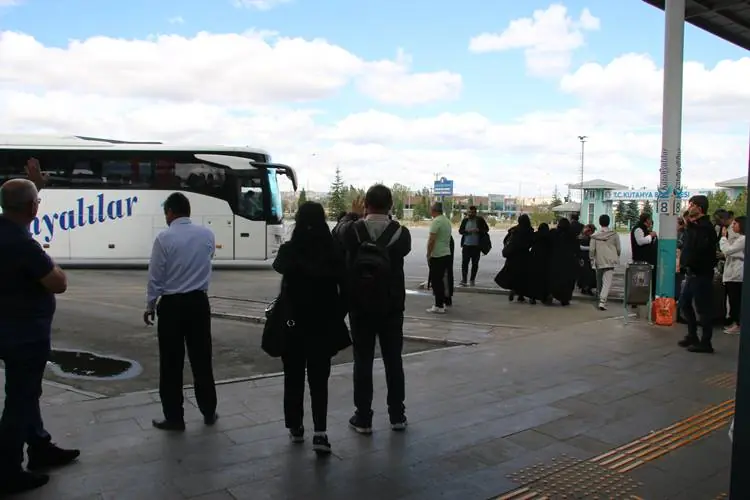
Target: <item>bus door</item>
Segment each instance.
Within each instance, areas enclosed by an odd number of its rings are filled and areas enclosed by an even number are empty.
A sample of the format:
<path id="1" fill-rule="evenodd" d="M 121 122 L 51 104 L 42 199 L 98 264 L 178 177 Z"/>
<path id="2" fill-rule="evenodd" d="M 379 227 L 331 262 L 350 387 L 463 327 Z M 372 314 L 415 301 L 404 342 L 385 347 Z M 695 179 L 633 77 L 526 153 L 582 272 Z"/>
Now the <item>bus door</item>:
<path id="1" fill-rule="evenodd" d="M 237 180 L 239 193 L 236 207 L 234 211 L 234 259 L 239 260 L 265 260 L 267 256 L 266 213 L 263 176 L 267 172 L 263 169 L 251 169 L 249 170 L 234 170 L 233 173 Z"/>

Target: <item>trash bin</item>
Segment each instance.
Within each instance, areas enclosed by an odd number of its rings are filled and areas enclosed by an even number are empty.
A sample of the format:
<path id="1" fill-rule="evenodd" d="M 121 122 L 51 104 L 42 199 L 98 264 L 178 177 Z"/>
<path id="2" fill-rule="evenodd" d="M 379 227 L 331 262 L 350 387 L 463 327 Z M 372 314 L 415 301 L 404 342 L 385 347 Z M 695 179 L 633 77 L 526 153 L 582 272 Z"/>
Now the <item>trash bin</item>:
<path id="1" fill-rule="evenodd" d="M 625 278 L 625 305 L 632 306 L 637 306 L 648 305 L 651 300 L 651 292 L 652 266 L 647 263 L 636 262 L 630 264 L 626 267 Z"/>

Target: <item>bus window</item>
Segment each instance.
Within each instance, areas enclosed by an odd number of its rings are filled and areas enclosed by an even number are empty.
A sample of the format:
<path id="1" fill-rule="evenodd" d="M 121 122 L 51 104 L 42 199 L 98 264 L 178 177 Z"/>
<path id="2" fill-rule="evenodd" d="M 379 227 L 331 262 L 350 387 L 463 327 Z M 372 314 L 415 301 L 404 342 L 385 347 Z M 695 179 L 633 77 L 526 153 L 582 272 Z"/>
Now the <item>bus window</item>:
<path id="1" fill-rule="evenodd" d="M 276 169 L 268 168 L 266 172 L 270 205 L 270 212 L 267 221 L 272 224 L 281 224 L 283 217 L 283 207 L 281 195 L 278 184 Z"/>
<path id="2" fill-rule="evenodd" d="M 243 175 L 238 177 L 240 188 L 240 193 L 237 208 L 237 215 L 255 221 L 263 221 L 266 219 L 263 201 L 263 196 L 262 181 L 260 177 Z M 257 171 L 252 173 L 257 175 Z"/>
<path id="3" fill-rule="evenodd" d="M 104 182 L 107 187 L 116 188 L 133 188 L 140 189 L 149 188 L 153 175 L 153 167 L 151 162 L 124 159 L 122 160 L 106 160 L 102 162 L 101 175 Z"/>

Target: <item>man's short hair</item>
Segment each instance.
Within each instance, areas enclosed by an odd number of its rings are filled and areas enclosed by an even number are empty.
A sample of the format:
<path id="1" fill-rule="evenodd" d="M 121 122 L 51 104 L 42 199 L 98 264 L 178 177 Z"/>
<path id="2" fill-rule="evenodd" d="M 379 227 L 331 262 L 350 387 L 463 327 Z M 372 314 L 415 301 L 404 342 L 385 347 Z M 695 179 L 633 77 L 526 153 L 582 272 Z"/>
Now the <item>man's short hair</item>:
<path id="1" fill-rule="evenodd" d="M 436 202 L 432 205 L 431 209 L 433 212 L 438 213 L 443 213 L 443 203 L 441 202 Z"/>
<path id="2" fill-rule="evenodd" d="M 0 188 L 0 206 L 4 212 L 14 212 L 23 210 L 30 203 L 34 202 L 38 196 L 38 192 L 36 186 L 30 181 L 26 179 L 13 179 L 4 183 Z"/>
<path id="3" fill-rule="evenodd" d="M 470 206 L 468 208 L 469 211 L 477 211 L 477 207 L 474 205 Z"/>
<path id="4" fill-rule="evenodd" d="M 165 213 L 171 210 L 174 215 L 188 217 L 191 215 L 191 208 L 189 200 L 183 193 L 175 192 L 168 196 L 163 205 Z"/>
<path id="5" fill-rule="evenodd" d="M 649 220 L 653 220 L 652 214 L 649 212 L 642 212 L 639 217 L 639 221 L 640 223 L 644 223 L 648 221 Z"/>
<path id="6" fill-rule="evenodd" d="M 708 213 L 709 207 L 709 201 L 707 196 L 703 195 L 694 195 L 689 199 L 689 203 L 694 205 L 700 209 L 704 215 Z"/>
<path id="7" fill-rule="evenodd" d="M 574 221 L 579 221 L 579 214 L 577 213 L 572 213 L 570 217 L 571 220 Z"/>
<path id="8" fill-rule="evenodd" d="M 610 223 L 610 219 L 609 215 L 605 214 L 604 214 L 599 217 L 599 223 L 601 227 L 608 227 Z"/>
<path id="9" fill-rule="evenodd" d="M 365 196 L 365 207 L 370 211 L 385 214 L 389 212 L 393 205 L 393 199 L 391 191 L 388 187 L 382 184 L 375 184 L 368 189 Z"/>

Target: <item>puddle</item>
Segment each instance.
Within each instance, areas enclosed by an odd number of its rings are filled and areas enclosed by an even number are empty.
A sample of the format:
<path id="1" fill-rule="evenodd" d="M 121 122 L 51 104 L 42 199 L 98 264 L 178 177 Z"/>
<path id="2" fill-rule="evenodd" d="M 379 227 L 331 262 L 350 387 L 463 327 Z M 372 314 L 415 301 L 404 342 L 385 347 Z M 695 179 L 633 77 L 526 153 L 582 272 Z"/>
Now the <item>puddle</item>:
<path id="1" fill-rule="evenodd" d="M 53 348 L 48 365 L 53 372 L 60 377 L 68 378 L 94 380 L 121 380 L 133 378 L 142 373 L 142 367 L 137 362 L 112 355 L 103 355 L 86 351 L 59 349 Z"/>

